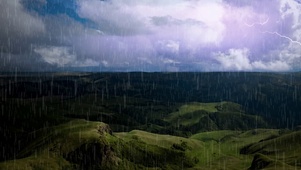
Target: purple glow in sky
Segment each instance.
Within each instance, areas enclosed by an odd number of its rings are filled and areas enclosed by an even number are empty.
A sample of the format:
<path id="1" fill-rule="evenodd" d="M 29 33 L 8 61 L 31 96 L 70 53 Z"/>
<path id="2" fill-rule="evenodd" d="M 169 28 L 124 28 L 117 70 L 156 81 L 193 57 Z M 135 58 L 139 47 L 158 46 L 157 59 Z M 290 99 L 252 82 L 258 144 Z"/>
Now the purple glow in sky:
<path id="1" fill-rule="evenodd" d="M 0 67 L 2 71 L 21 70 L 31 70 L 35 71 L 48 70 L 59 70 L 63 68 L 76 68 L 80 70 L 88 67 L 92 67 L 97 70 L 114 71 L 293 71 L 300 70 L 301 66 L 301 3 L 295 0 L 180 0 L 68 0 L 69 4 L 60 2 L 56 0 L 0 0 L 0 44 L 1 50 Z M 67 12 L 62 12 L 57 8 L 44 8 L 48 3 L 48 7 L 55 2 Z M 53 9 L 45 13 L 46 9 Z"/>

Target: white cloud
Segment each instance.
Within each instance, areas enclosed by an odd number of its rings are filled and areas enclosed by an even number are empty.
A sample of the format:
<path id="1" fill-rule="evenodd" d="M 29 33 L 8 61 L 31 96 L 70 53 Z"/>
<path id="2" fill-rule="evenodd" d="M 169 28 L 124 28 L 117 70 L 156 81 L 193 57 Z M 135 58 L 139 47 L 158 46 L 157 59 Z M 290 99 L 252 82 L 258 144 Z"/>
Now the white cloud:
<path id="1" fill-rule="evenodd" d="M 293 34 L 293 36 L 297 42 L 298 41 L 301 42 L 301 29 L 296 29 Z"/>
<path id="2" fill-rule="evenodd" d="M 293 17 L 293 23 L 292 28 L 296 28 L 301 26 L 300 19 L 301 21 L 301 5 L 297 2 L 294 0 L 280 0 L 280 11 L 282 18 L 288 17 L 291 16 Z"/>
<path id="3" fill-rule="evenodd" d="M 46 63 L 60 67 L 68 66 L 75 67 L 82 67 L 95 66 L 99 66 L 99 63 L 92 59 L 86 58 L 88 59 L 83 59 L 81 60 L 77 58 L 76 54 L 73 53 L 71 48 L 69 47 L 61 47 L 51 46 L 49 47 L 36 47 L 34 50 L 34 52 L 40 55 L 41 57 Z"/>
<path id="4" fill-rule="evenodd" d="M 40 54 L 42 58 L 45 62 L 50 64 L 52 65 L 56 65 L 60 67 L 72 64 L 76 59 L 77 58 L 75 54 L 73 54 L 70 52 L 70 48 L 66 47 L 38 47 L 33 50 L 38 54 Z"/>
<path id="5" fill-rule="evenodd" d="M 291 44 L 285 46 L 282 48 L 278 49 L 274 51 L 269 54 L 270 55 L 278 56 L 281 60 L 286 62 L 292 69 L 296 69 L 298 70 L 300 69 L 301 61 L 301 46 L 297 44 L 293 43 L 289 43 Z"/>
<path id="6" fill-rule="evenodd" d="M 101 61 L 101 63 L 104 67 L 108 67 L 109 65 L 109 64 L 106 60 L 102 60 L 104 61 Z"/>
<path id="7" fill-rule="evenodd" d="M 281 60 L 264 61 L 260 60 L 254 61 L 250 61 L 249 56 L 250 58 L 250 53 L 248 49 L 244 48 L 242 49 L 231 49 L 226 53 L 218 52 L 220 53 L 214 53 L 213 55 L 218 62 L 219 62 L 221 66 L 223 71 L 228 71 L 226 70 L 235 71 L 287 71 L 291 69 L 290 65 L 285 61 Z"/>
<path id="8" fill-rule="evenodd" d="M 164 64 L 180 64 L 180 62 L 172 59 L 167 58 L 163 58 L 162 61 Z"/>
<path id="9" fill-rule="evenodd" d="M 253 63 L 259 68 L 269 70 L 280 71 L 295 70 L 299 70 L 301 63 L 301 45 L 300 47 L 301 41 L 301 4 L 294 0 L 279 0 L 280 5 L 279 8 L 279 13 L 281 17 L 276 23 L 280 26 L 284 25 L 288 28 L 277 30 L 273 30 L 268 34 L 271 34 L 270 38 L 274 37 L 274 38 L 278 37 L 281 42 L 277 49 L 271 49 L 265 54 L 263 54 L 264 57 L 270 60 L 270 64 L 266 64 L 259 62 Z"/>
<path id="10" fill-rule="evenodd" d="M 290 65 L 287 63 L 283 61 L 277 60 L 276 61 L 272 61 L 264 63 L 265 62 L 260 61 L 256 61 L 252 63 L 253 69 L 259 70 L 270 71 L 287 71 L 291 69 Z"/>
<path id="11" fill-rule="evenodd" d="M 180 45 L 178 41 L 168 40 L 160 40 L 162 41 L 158 41 L 157 43 L 159 50 L 161 50 L 165 52 L 170 53 L 177 55 L 179 53 Z"/>
<path id="12" fill-rule="evenodd" d="M 248 57 L 249 55 L 249 50 L 245 48 L 243 49 L 231 49 L 227 52 L 229 53 L 224 53 L 218 52 L 220 53 L 215 53 L 214 55 L 216 59 L 221 65 L 225 70 L 239 70 L 237 71 L 246 70 L 250 70 L 252 69 L 252 65 L 251 65 Z"/>
<path id="13" fill-rule="evenodd" d="M 99 64 L 100 63 L 92 59 L 87 58 L 89 59 L 79 60 L 78 62 L 78 60 L 71 65 L 73 67 L 93 67 L 101 65 Z"/>

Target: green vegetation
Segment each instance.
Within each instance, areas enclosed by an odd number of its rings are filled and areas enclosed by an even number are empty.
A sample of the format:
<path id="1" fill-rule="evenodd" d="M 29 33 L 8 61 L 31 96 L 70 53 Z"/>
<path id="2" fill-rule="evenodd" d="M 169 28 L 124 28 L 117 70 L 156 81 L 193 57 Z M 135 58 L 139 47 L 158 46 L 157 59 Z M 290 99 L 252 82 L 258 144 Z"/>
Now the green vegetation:
<path id="1" fill-rule="evenodd" d="M 290 132 L 280 135 L 274 135 L 269 138 L 260 141 L 246 146 L 242 148 L 241 153 L 246 154 L 256 154 L 253 161 L 252 166 L 254 167 L 261 166 L 264 168 L 272 168 L 275 166 L 280 167 L 280 165 L 286 169 L 290 168 L 292 169 L 297 166 L 301 166 L 301 158 L 300 154 L 301 150 L 301 131 L 297 131 L 295 132 Z"/>
<path id="2" fill-rule="evenodd" d="M 29 170 L 48 169 L 155 169 L 226 169 L 230 170 L 251 169 L 301 169 L 301 131 L 292 131 L 301 121 L 299 116 L 301 92 L 298 88 L 300 83 L 298 78 L 301 74 L 293 73 L 289 79 L 286 74 L 256 73 L 137 73 L 62 74 L 46 73 L 38 76 L 10 77 L 0 77 L 0 133 L 1 137 L 0 146 L 0 169 L 8 170 L 21 169 Z"/>
<path id="3" fill-rule="evenodd" d="M 300 165 L 301 137 L 301 131 L 293 132 L 288 132 L 283 134 L 281 130 L 271 129 L 258 129 L 246 131 L 242 131 L 224 130 L 198 133 L 193 135 L 189 138 L 151 133 L 139 130 L 135 130 L 128 132 L 123 132 L 113 133 L 108 125 L 100 122 L 93 122 L 82 120 L 72 120 L 70 122 L 49 128 L 40 129 L 34 133 L 38 136 L 36 140 L 29 145 L 17 155 L 18 159 L 0 163 L 0 169 L 38 169 L 76 169 L 80 168 L 91 169 L 180 169 L 238 169 L 259 169 L 263 168 L 272 169 L 279 169 L 283 168 L 287 169 L 298 168 Z M 294 143 L 289 143 L 288 141 L 294 141 Z"/>
<path id="4" fill-rule="evenodd" d="M 43 167 L 50 169 L 120 169 L 143 169 L 152 168 L 175 169 L 180 169 L 183 167 L 191 167 L 195 164 L 195 160 L 187 156 L 184 151 L 163 147 L 136 139 L 124 140 L 118 138 L 113 134 L 108 125 L 100 122 L 91 122 L 83 120 L 73 120 L 73 121 L 48 129 L 44 129 L 37 133 L 39 137 L 16 156 L 20 159 L 5 162 L 0 164 L 0 169 L 18 169 L 22 168 L 27 169 L 44 169 Z"/>
<path id="5" fill-rule="evenodd" d="M 199 103 L 195 102 L 193 103 L 189 103 L 182 106 L 175 112 L 169 114 L 164 120 L 169 123 L 175 128 L 181 131 L 187 131 L 193 134 L 203 131 L 222 130 L 244 130 L 256 128 L 264 128 L 268 126 L 266 122 L 262 118 L 258 116 L 247 114 L 243 111 L 241 106 L 235 103 L 230 102 L 210 103 Z"/>
<path id="6" fill-rule="evenodd" d="M 173 149 L 183 151 L 196 163 L 192 169 L 237 169 L 247 169 L 251 167 L 253 159 L 253 154 L 248 155 L 240 154 L 242 148 L 245 146 L 272 138 L 277 135 L 280 135 L 280 130 L 272 129 L 255 129 L 257 130 L 241 131 L 236 131 L 228 130 L 205 132 L 199 133 L 194 135 L 189 138 L 177 137 L 176 136 L 164 135 L 155 134 L 147 132 L 134 130 L 128 133 L 127 132 L 119 133 L 115 133 L 116 136 L 121 139 L 127 141 L 137 140 L 138 141 L 142 141 L 149 144 L 159 146 L 168 149 Z M 281 168 L 284 166 L 278 166 Z"/>
<path id="7" fill-rule="evenodd" d="M 196 139 L 202 141 L 214 141 L 219 142 L 221 141 L 232 137 L 233 138 L 237 135 L 243 133 L 240 131 L 224 130 L 220 130 L 222 131 L 211 131 L 200 133 L 195 134 L 190 137 L 192 139 Z"/>
<path id="8" fill-rule="evenodd" d="M 247 169 L 250 167 L 253 157 L 252 155 L 244 155 L 240 154 L 240 149 L 249 144 L 263 140 L 272 136 L 280 130 L 268 129 L 257 129 L 256 133 L 252 130 L 244 132 L 245 131 L 232 131 L 228 130 L 218 131 L 204 132 L 196 134 L 190 137 L 190 139 L 194 139 L 202 141 L 205 143 L 204 149 L 203 151 L 199 150 L 195 150 L 191 155 L 198 157 L 200 161 L 196 166 L 202 167 L 205 169 L 218 169 L 222 168 L 225 169 Z"/>

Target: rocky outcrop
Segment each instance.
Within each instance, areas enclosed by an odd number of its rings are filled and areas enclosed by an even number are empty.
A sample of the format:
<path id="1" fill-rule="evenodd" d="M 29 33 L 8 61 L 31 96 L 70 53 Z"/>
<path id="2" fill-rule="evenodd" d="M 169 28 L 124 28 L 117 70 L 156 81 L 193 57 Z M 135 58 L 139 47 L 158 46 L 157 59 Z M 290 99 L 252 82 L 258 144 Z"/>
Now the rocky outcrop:
<path id="1" fill-rule="evenodd" d="M 261 154 L 255 154 L 255 155 L 252 162 L 251 167 L 247 170 L 259 170 L 264 168 L 272 164 L 273 162 L 274 161 L 269 158 Z"/>
<path id="2" fill-rule="evenodd" d="M 85 170 L 89 170 L 104 169 L 107 167 L 110 167 L 113 163 L 113 165 L 117 165 L 118 163 L 116 160 L 113 148 L 110 146 L 100 142 L 97 142 L 93 143 L 86 143 L 82 145 L 73 151 L 69 152 L 66 156 L 65 154 L 65 159 L 70 162 L 74 165 L 75 169 Z"/>

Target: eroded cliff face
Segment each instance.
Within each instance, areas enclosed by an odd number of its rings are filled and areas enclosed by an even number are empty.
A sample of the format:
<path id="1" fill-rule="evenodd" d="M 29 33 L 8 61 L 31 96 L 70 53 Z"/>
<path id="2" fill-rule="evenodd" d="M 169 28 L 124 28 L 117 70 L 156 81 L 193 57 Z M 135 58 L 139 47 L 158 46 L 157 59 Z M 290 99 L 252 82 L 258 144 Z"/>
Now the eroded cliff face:
<path id="1" fill-rule="evenodd" d="M 118 161 L 119 163 L 121 159 L 117 157 L 114 151 L 114 148 L 110 145 L 106 139 L 106 135 L 111 135 L 112 137 L 112 131 L 109 126 L 110 125 L 104 124 L 97 126 L 96 130 L 99 135 L 99 139 L 88 143 L 84 143 L 78 147 L 71 151 L 63 155 L 63 157 L 73 165 L 73 168 L 80 169 L 102 169 L 106 168 L 107 169 L 111 167 L 118 166 Z"/>
<path id="2" fill-rule="evenodd" d="M 108 145 L 106 145 L 100 142 L 97 142 L 93 143 L 88 143 L 84 144 L 72 151 L 66 154 L 64 157 L 66 160 L 73 164 L 76 169 L 101 169 L 105 167 L 109 167 L 113 165 L 117 166 L 118 164 L 117 158 L 112 147 Z"/>

